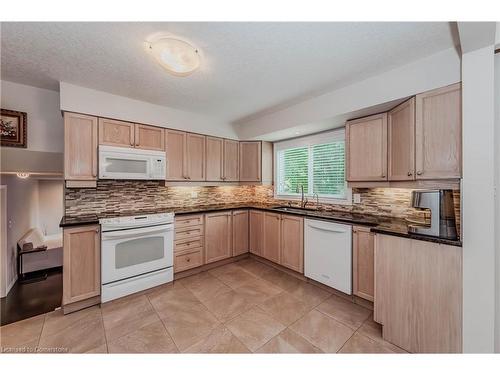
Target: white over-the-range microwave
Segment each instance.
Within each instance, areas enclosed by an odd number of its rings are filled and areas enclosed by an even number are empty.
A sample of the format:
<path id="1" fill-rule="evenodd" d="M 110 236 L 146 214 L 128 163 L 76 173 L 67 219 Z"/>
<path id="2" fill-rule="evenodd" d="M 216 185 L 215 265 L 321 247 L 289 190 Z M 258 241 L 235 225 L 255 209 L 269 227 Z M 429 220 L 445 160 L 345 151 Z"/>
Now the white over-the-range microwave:
<path id="1" fill-rule="evenodd" d="M 118 179 L 141 180 L 164 180 L 166 176 L 166 152 L 162 151 L 145 150 L 132 148 L 107 146 L 99 146 L 99 179 Z"/>

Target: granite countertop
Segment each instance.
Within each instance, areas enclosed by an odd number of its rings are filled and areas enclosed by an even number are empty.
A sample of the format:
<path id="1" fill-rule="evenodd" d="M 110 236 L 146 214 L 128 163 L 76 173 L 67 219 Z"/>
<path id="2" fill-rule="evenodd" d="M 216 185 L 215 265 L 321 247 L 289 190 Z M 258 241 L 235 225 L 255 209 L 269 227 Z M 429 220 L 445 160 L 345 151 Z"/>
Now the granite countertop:
<path id="1" fill-rule="evenodd" d="M 93 224 L 98 224 L 100 218 L 104 218 L 122 216 L 130 216 L 151 214 L 169 212 L 173 212 L 177 215 L 189 214 L 237 209 L 253 209 L 270 211 L 305 217 L 342 223 L 370 226 L 372 232 L 398 236 L 414 239 L 446 244 L 456 246 L 463 246 L 460 240 L 443 237 L 433 237 L 409 232 L 407 222 L 403 219 L 354 213 L 339 211 L 308 210 L 304 211 L 296 208 L 289 208 L 283 209 L 284 206 L 278 206 L 274 204 L 250 203 L 237 203 L 235 204 L 219 204 L 190 207 L 173 207 L 143 210 L 128 212 L 107 212 L 97 215 L 65 216 L 61 219 L 60 226 L 64 227 Z"/>

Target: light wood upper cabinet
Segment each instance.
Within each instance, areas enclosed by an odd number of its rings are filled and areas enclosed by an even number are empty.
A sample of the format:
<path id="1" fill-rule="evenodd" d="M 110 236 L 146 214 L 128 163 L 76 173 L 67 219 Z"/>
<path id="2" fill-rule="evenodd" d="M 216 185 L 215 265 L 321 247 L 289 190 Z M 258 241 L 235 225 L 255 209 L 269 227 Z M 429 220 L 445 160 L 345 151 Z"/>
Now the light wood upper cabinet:
<path id="1" fill-rule="evenodd" d="M 97 177 L 97 153 L 98 121 L 96 117 L 73 113 L 65 112 L 64 117 L 64 160 L 65 180 L 91 181 L 95 181 Z"/>
<path id="2" fill-rule="evenodd" d="M 141 149 L 152 150 L 165 151 L 165 129 L 158 127 L 151 126 L 140 124 L 135 124 L 135 147 Z"/>
<path id="3" fill-rule="evenodd" d="M 202 135 L 197 134 L 187 133 L 186 140 L 186 157 L 185 155 L 186 163 L 186 176 L 188 180 L 199 181 L 205 181 L 205 147 L 206 137 Z"/>
<path id="4" fill-rule="evenodd" d="M 205 263 L 209 263 L 225 259 L 231 257 L 232 253 L 232 230 L 231 225 L 232 219 L 232 215 L 230 211 L 226 211 L 224 212 L 218 212 L 205 215 Z"/>
<path id="5" fill-rule="evenodd" d="M 233 252 L 232 255 L 235 256 L 249 252 L 249 210 L 237 210 L 232 212 L 232 224 L 233 236 L 232 234 L 233 244 L 232 248 Z"/>
<path id="6" fill-rule="evenodd" d="M 383 113 L 359 119 L 348 121 L 346 124 L 346 153 L 347 181 L 387 181 L 387 114 Z"/>
<path id="7" fill-rule="evenodd" d="M 262 256 L 267 259 L 276 263 L 280 264 L 281 260 L 281 216 L 280 214 L 265 212 L 264 215 L 264 232 L 263 251 Z"/>
<path id="8" fill-rule="evenodd" d="M 135 124 L 127 122 L 103 118 L 99 118 L 99 144 L 103 145 L 107 145 L 119 147 L 134 147 L 135 143 Z"/>
<path id="9" fill-rule="evenodd" d="M 392 236 L 376 234 L 375 239 L 375 286 L 374 319 L 383 325 L 383 338 L 408 351 L 416 353 L 461 353 L 462 346 L 462 248 L 453 246 Z"/>
<path id="10" fill-rule="evenodd" d="M 63 305 L 65 305 L 83 300 L 100 295 L 101 283 L 100 274 L 101 270 L 100 261 L 101 256 L 100 251 L 100 225 L 90 225 L 92 226 L 73 227 L 64 229 L 63 234 Z"/>
<path id="11" fill-rule="evenodd" d="M 263 242 L 264 236 L 264 211 L 250 210 L 249 213 L 249 249 L 251 253 L 258 255 L 262 255 L 264 246 Z"/>
<path id="12" fill-rule="evenodd" d="M 415 180 L 415 98 L 411 98 L 388 112 L 388 177 L 389 181 L 394 181 Z"/>
<path id="13" fill-rule="evenodd" d="M 262 170 L 261 161 L 261 148 L 262 146 L 260 141 L 243 141 L 239 143 L 240 158 L 239 162 L 240 164 L 239 169 L 240 181 L 257 182 L 261 181 L 261 174 Z"/>
<path id="14" fill-rule="evenodd" d="M 224 139 L 220 138 L 213 137 L 207 136 L 206 139 L 206 181 L 223 181 L 224 153 Z"/>
<path id="15" fill-rule="evenodd" d="M 365 299 L 372 301 L 374 300 L 374 235 L 368 227 L 353 227 L 353 294 Z"/>
<path id="16" fill-rule="evenodd" d="M 281 219 L 281 265 L 291 269 L 300 273 L 304 273 L 304 259 L 303 218 L 298 216 L 286 215 L 282 215 Z"/>
<path id="17" fill-rule="evenodd" d="M 462 136 L 461 99 L 461 83 L 423 93 L 416 96 L 416 179 L 449 179 L 461 177 L 461 140 Z"/>
<path id="18" fill-rule="evenodd" d="M 165 133 L 165 140 L 167 155 L 167 173 L 166 180 L 186 180 L 186 162 L 185 158 L 186 148 L 186 133 L 184 132 L 167 129 Z"/>
<path id="19" fill-rule="evenodd" d="M 239 181 L 239 142 L 234 140 L 224 139 L 224 149 L 223 166 L 224 164 L 223 173 L 223 177 L 224 181 Z"/>

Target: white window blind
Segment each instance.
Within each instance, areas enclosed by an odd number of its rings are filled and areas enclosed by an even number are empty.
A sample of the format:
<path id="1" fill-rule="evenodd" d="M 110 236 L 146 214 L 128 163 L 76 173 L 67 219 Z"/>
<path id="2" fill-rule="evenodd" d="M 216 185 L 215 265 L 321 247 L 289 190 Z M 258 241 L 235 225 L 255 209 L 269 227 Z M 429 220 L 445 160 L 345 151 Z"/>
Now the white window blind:
<path id="1" fill-rule="evenodd" d="M 347 189 L 345 179 L 345 134 L 344 129 L 334 131 L 277 143 L 275 145 L 276 196 L 300 196 L 302 187 L 306 195 L 311 196 L 316 193 L 321 198 L 346 199 Z"/>

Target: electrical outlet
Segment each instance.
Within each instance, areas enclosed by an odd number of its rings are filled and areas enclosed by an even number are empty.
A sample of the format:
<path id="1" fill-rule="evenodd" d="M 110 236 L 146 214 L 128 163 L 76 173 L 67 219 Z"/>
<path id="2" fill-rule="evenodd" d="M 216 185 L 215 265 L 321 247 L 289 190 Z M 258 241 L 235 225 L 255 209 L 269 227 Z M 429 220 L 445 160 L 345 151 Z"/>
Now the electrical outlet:
<path id="1" fill-rule="evenodd" d="M 356 203 L 361 203 L 361 195 L 359 194 L 353 194 L 353 202 Z"/>
<path id="2" fill-rule="evenodd" d="M 198 196 L 198 192 L 196 191 L 192 191 L 191 194 L 191 198 L 197 198 Z"/>

